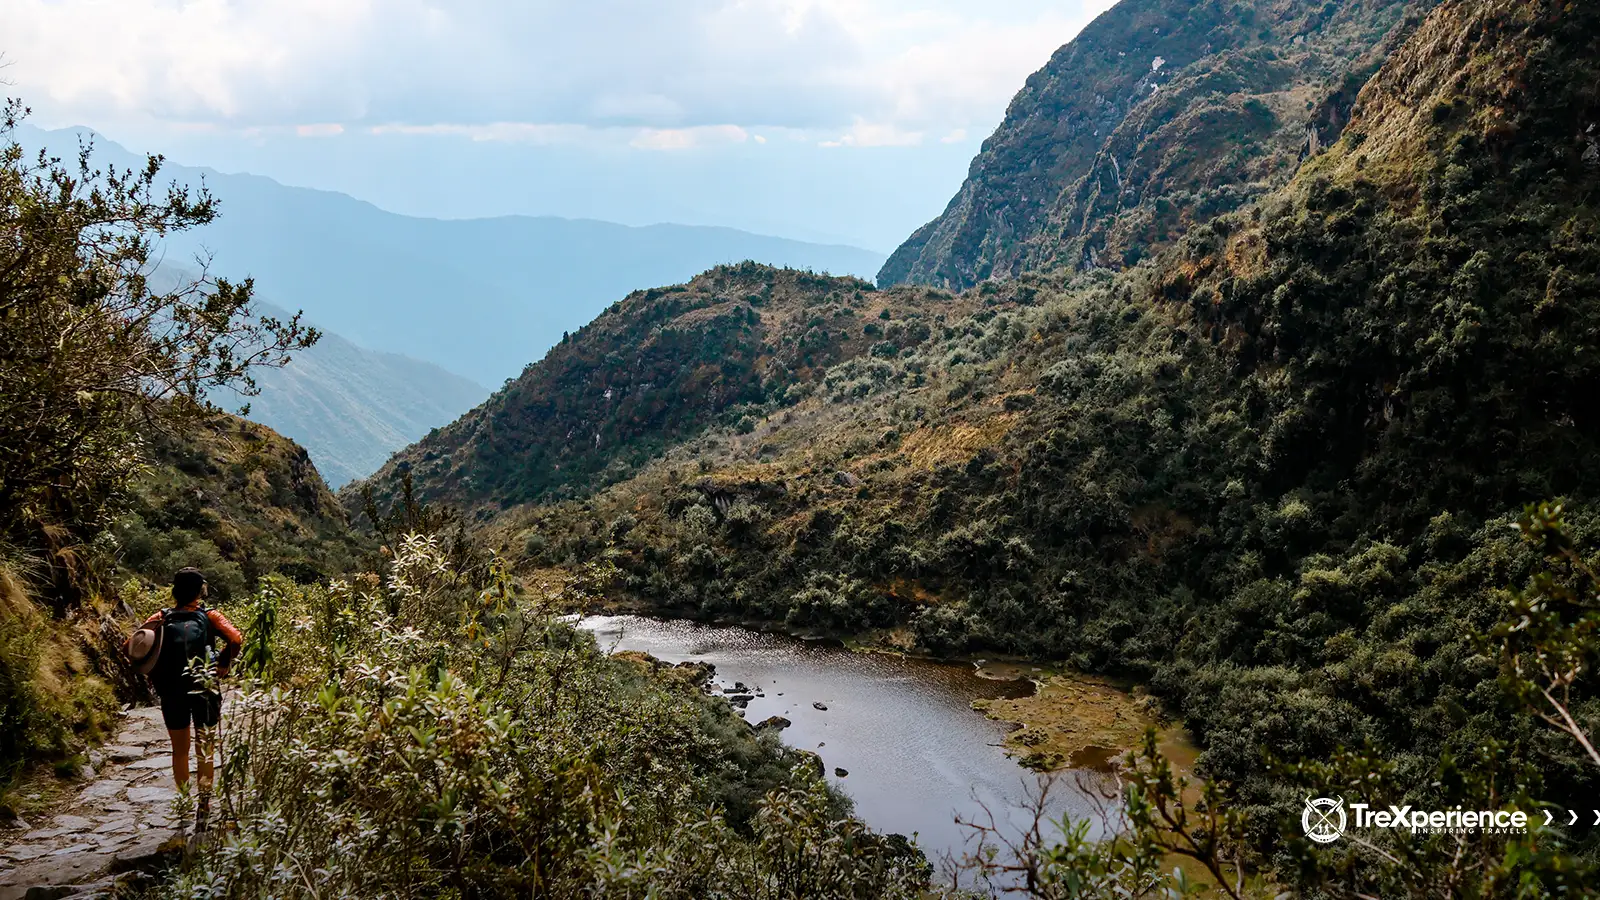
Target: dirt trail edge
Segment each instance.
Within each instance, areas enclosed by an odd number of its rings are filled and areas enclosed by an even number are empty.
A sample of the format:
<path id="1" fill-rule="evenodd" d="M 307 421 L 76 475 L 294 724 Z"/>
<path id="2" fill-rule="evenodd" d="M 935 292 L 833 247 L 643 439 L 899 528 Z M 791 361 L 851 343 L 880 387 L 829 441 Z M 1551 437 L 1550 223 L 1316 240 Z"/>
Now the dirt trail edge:
<path id="1" fill-rule="evenodd" d="M 125 714 L 116 740 L 91 756 L 96 771 L 69 800 L 60 805 L 49 820 L 37 820 L 12 829 L 0 826 L 0 900 L 53 900 L 102 896 L 111 891 L 119 877 L 159 866 L 165 856 L 182 851 L 186 834 L 173 816 L 174 791 L 170 767 L 169 742 L 158 708 L 134 708 Z"/>

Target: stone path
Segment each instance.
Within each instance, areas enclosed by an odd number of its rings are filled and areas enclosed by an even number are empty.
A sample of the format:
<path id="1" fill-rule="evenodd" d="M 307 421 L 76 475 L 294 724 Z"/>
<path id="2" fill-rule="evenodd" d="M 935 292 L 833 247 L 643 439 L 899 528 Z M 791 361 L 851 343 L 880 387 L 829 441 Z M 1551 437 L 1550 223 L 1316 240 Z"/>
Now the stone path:
<path id="1" fill-rule="evenodd" d="M 176 795 L 171 775 L 168 737 L 157 707 L 126 712 L 115 742 L 90 754 L 93 773 L 74 796 L 59 806 L 49 820 L 31 820 L 11 828 L 0 825 L 0 900 L 52 900 L 106 896 L 121 877 L 159 864 L 162 857 L 184 847 L 185 833 L 173 817 L 172 803 Z"/>

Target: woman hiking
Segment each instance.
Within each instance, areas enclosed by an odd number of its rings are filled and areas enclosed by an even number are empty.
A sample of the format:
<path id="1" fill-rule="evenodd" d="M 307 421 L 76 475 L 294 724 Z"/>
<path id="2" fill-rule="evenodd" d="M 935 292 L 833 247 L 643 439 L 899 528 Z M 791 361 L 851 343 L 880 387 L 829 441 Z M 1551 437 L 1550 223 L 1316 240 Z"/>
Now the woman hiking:
<path id="1" fill-rule="evenodd" d="M 150 645 L 151 640 L 135 641 L 141 632 L 150 632 L 154 644 L 142 656 L 156 655 L 153 666 L 147 669 L 153 687 L 160 700 L 162 714 L 171 742 L 173 776 L 179 792 L 188 793 L 191 726 L 197 757 L 198 802 L 196 810 L 196 831 L 206 830 L 213 779 L 214 731 L 220 720 L 221 694 L 215 687 L 216 680 L 226 676 L 231 663 L 243 645 L 242 634 L 220 611 L 206 608 L 202 602 L 209 592 L 203 573 L 194 567 L 184 567 L 174 574 L 171 591 L 175 606 L 152 614 L 124 647 L 137 654 L 136 643 Z M 220 637 L 226 645 L 213 661 L 214 643 Z"/>

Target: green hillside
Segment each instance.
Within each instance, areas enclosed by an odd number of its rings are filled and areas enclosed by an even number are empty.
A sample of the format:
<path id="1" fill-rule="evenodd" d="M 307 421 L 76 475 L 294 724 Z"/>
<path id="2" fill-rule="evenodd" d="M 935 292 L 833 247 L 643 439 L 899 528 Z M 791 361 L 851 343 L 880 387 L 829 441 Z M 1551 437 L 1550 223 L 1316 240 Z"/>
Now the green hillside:
<path id="1" fill-rule="evenodd" d="M 1125 0 L 1100 16 L 1029 79 L 970 168 L 967 179 L 942 215 L 910 236 L 878 273 L 879 284 L 919 283 L 964 290 L 982 281 L 1056 266 L 1122 268 L 1165 246 L 1192 226 L 1257 199 L 1286 181 L 1306 154 L 1337 140 L 1356 90 L 1430 6 L 1433 0 L 1363 0 L 1333 4 L 1311 0 Z"/>
<path id="2" fill-rule="evenodd" d="M 606 587 L 668 614 L 781 623 L 849 635 L 885 628 L 884 640 L 935 653 L 1015 652 L 1152 684 L 1204 741 L 1203 772 L 1239 791 L 1239 809 L 1287 822 L 1304 800 L 1267 758 L 1328 759 L 1341 747 L 1369 745 L 1390 760 L 1409 797 L 1440 799 L 1431 780 L 1440 755 L 1469 756 L 1488 738 L 1509 741 L 1554 797 L 1595 796 L 1597 772 L 1494 689 L 1498 669 L 1474 641 L 1500 618 L 1503 587 L 1525 582 L 1540 561 L 1510 528 L 1525 503 L 1564 496 L 1581 508 L 1597 499 L 1600 422 L 1585 399 L 1600 372 L 1600 230 L 1596 217 L 1600 69 L 1595 8 L 1583 5 L 1457 2 L 1440 7 L 1361 89 L 1340 140 L 1308 157 L 1285 187 L 1184 234 L 1172 248 L 1122 274 L 1057 272 L 986 283 L 962 296 L 917 346 L 841 361 L 795 398 L 775 390 L 745 428 L 722 426 L 678 443 L 634 477 L 580 501 L 519 507 L 494 525 L 505 547 L 537 566 L 605 558 L 620 572 Z M 468 447 L 485 470 L 518 465 L 479 442 Z M 1594 524 L 1572 516 L 1580 547 L 1594 542 Z M 1584 691 L 1580 714 L 1592 723 L 1598 701 Z M 916 306 L 899 288 L 875 302 Z M 416 468 L 426 492 L 450 485 Z M 508 504 L 538 495 L 489 494 Z"/>
<path id="3" fill-rule="evenodd" d="M 965 304 L 940 293 L 920 290 L 881 294 L 864 281 L 748 264 L 715 268 L 685 284 L 633 293 L 563 341 L 479 408 L 407 449 L 370 480 L 381 494 L 393 489 L 397 469 L 409 469 L 426 499 L 466 509 L 495 510 L 518 503 L 585 493 L 628 475 L 669 446 L 719 423 L 749 433 L 773 410 L 818 389 L 829 367 L 847 359 L 866 358 L 869 369 L 887 368 L 900 353 L 917 345 Z"/>

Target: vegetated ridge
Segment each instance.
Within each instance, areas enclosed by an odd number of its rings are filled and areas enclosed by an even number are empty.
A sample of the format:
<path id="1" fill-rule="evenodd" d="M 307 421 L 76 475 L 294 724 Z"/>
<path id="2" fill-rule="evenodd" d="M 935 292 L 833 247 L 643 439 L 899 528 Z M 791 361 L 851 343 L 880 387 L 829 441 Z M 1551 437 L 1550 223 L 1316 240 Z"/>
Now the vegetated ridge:
<path id="1" fill-rule="evenodd" d="M 1254 200 L 1284 183 L 1303 158 L 1337 139 L 1358 88 L 1429 7 L 1433 0 L 1370 0 L 1330 3 L 1313 0 L 1125 0 L 1101 15 L 1032 75 L 974 161 L 964 184 L 941 216 L 919 229 L 894 253 L 877 276 L 882 286 L 910 282 L 964 290 L 982 281 L 1056 266 L 1122 268 L 1168 244 L 1190 227 Z"/>
<path id="2" fill-rule="evenodd" d="M 964 307 L 944 293 L 919 289 L 883 294 L 864 281 L 748 264 L 715 268 L 682 285 L 634 292 L 562 342 L 478 408 L 397 455 L 370 482 L 384 496 L 393 489 L 395 470 L 410 470 L 425 500 L 491 512 L 518 503 L 582 494 L 629 475 L 668 446 L 721 422 L 741 433 L 753 430 L 767 408 L 797 401 L 819 385 L 830 366 L 851 358 L 889 359 L 923 341 L 944 318 Z"/>

